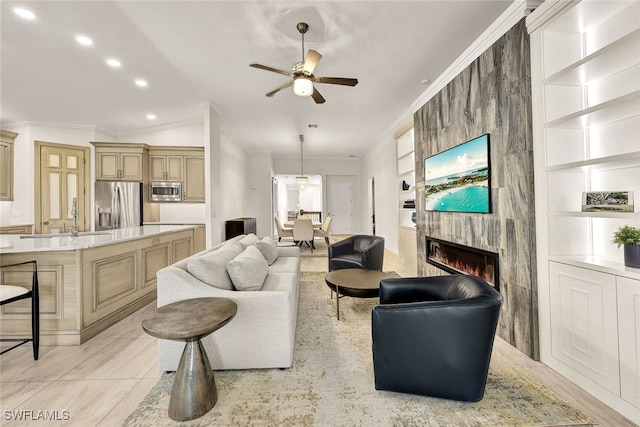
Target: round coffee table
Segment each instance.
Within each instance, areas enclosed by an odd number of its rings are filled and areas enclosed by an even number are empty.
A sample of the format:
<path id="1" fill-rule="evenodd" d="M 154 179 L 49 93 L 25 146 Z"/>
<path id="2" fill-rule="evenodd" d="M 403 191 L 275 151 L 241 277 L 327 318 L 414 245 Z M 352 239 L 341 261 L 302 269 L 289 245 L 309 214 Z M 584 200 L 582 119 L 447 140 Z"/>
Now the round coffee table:
<path id="1" fill-rule="evenodd" d="M 168 411 L 169 418 L 176 421 L 185 421 L 197 418 L 207 413 L 215 404 L 217 400 L 217 392 L 214 375 L 206 352 L 200 340 L 228 323 L 236 315 L 237 307 L 233 301 L 223 298 L 197 298 L 176 302 L 159 308 L 152 318 L 146 319 L 142 322 L 142 327 L 149 335 L 159 338 L 186 342 L 185 347 L 178 366 L 172 389 Z"/>
<path id="2" fill-rule="evenodd" d="M 340 320 L 339 307 L 339 302 L 341 295 L 359 298 L 371 298 L 379 296 L 379 285 L 381 280 L 393 277 L 392 275 L 381 271 L 356 268 L 340 269 L 329 272 L 325 277 L 325 281 L 327 285 L 331 290 L 336 292 L 336 305 L 337 319 Z"/>

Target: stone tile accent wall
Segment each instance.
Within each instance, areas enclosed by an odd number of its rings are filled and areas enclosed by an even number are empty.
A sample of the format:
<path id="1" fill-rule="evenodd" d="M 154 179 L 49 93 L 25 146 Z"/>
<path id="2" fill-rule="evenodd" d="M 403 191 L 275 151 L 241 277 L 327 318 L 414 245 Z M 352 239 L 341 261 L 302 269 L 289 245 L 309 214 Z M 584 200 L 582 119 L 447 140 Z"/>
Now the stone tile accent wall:
<path id="1" fill-rule="evenodd" d="M 533 163 L 529 39 L 523 19 L 471 64 L 418 111 L 414 114 L 417 196 L 418 273 L 424 276 L 442 274 L 440 270 L 425 261 L 425 235 L 499 253 L 500 288 L 504 301 L 497 334 L 531 358 L 538 359 L 537 285 L 536 278 Z M 473 214 L 424 211 L 424 159 L 485 133 L 490 133 L 491 182 L 492 214 Z"/>

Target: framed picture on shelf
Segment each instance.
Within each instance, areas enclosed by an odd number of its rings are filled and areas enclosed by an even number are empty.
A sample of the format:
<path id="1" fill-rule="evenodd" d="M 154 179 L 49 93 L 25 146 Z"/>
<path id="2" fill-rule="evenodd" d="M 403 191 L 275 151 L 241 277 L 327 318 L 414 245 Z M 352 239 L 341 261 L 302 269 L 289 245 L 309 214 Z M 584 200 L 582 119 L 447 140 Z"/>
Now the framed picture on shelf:
<path id="1" fill-rule="evenodd" d="M 602 212 L 606 211 L 613 212 L 634 212 L 633 192 L 629 191 L 598 191 L 594 192 L 582 192 L 582 212 Z"/>

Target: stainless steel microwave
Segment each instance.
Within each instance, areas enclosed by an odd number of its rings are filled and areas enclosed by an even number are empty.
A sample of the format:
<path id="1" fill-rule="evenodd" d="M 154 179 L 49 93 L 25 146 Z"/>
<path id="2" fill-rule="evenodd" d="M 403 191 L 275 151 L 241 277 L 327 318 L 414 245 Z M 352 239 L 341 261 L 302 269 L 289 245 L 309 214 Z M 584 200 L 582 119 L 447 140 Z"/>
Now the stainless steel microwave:
<path id="1" fill-rule="evenodd" d="M 182 202 L 182 182 L 151 182 L 150 187 L 150 200 L 154 202 Z"/>

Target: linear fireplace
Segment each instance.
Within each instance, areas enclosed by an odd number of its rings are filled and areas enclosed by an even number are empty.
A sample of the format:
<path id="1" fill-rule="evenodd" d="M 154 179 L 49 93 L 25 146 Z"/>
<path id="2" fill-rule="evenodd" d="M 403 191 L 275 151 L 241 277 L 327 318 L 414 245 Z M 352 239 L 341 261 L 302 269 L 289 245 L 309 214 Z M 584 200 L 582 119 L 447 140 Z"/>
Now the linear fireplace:
<path id="1" fill-rule="evenodd" d="M 480 249 L 437 239 L 432 237 L 426 236 L 426 262 L 450 273 L 458 273 L 471 274 L 480 277 L 492 285 L 499 291 L 499 273 L 498 254 Z"/>

